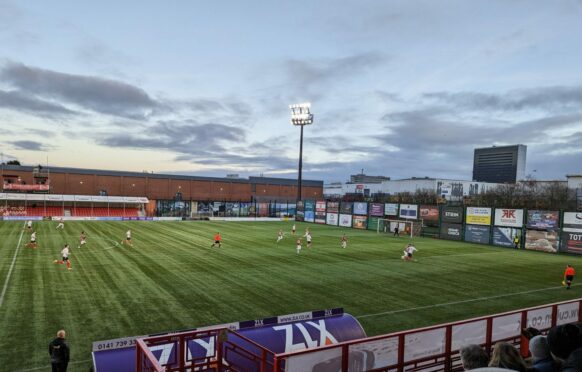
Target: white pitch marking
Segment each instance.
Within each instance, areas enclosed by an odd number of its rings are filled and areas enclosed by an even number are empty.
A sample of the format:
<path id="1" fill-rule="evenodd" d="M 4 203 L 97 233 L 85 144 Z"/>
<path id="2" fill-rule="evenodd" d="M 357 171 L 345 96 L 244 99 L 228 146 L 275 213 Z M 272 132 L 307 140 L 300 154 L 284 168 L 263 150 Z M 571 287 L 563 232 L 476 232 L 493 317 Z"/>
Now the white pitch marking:
<path id="1" fill-rule="evenodd" d="M 19 239 L 12 261 L 11 265 L 8 272 L 0 298 L 0 307 L 1 309 L 3 303 L 8 286 L 11 275 L 12 272 L 14 267 L 17 255 L 19 251 L 24 231 L 22 229 Z M 23 226 L 23 229 L 26 225 L 26 221 Z"/>

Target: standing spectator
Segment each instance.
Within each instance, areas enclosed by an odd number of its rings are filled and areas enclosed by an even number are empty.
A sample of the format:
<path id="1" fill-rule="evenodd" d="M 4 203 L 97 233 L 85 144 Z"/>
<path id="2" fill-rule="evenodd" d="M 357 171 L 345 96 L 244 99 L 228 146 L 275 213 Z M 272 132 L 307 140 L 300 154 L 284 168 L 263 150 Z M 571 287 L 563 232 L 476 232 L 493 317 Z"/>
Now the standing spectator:
<path id="1" fill-rule="evenodd" d="M 51 360 L 52 372 L 66 372 L 69 361 L 70 352 L 69 347 L 65 340 L 66 334 L 64 330 L 59 330 L 57 333 L 57 337 L 49 343 L 49 347 L 48 349 Z"/>
<path id="2" fill-rule="evenodd" d="M 565 270 L 564 275 L 564 281 L 567 287 L 566 288 L 566 289 L 570 289 L 571 287 L 571 285 L 575 275 L 575 271 L 573 267 L 572 266 L 568 264 Z"/>
<path id="3" fill-rule="evenodd" d="M 397 221 L 394 228 L 394 232 L 393 236 L 399 237 L 399 224 Z"/>
<path id="4" fill-rule="evenodd" d="M 539 335 L 532 338 L 529 342 L 529 349 L 532 356 L 532 366 L 539 372 L 551 372 L 557 370 L 557 366 L 551 355 L 546 336 L 542 335 Z"/>
<path id="5" fill-rule="evenodd" d="M 487 354 L 483 348 L 478 345 L 472 344 L 462 347 L 460 350 L 460 356 L 462 365 L 465 371 L 472 370 L 478 368 L 487 367 L 489 362 L 489 358 Z"/>
<path id="6" fill-rule="evenodd" d="M 503 368 L 523 372 L 529 371 L 529 370 L 525 362 L 522 358 L 518 350 L 510 344 L 505 342 L 498 342 L 494 346 L 489 366 L 494 367 Z"/>

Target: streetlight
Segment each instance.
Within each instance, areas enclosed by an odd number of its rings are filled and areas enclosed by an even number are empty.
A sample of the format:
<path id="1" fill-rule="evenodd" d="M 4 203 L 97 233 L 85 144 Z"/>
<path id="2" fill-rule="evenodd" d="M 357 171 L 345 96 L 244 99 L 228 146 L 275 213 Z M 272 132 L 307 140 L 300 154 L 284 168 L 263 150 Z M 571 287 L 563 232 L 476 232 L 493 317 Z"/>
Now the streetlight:
<path id="1" fill-rule="evenodd" d="M 298 173 L 298 180 L 297 201 L 301 201 L 302 175 L 302 161 L 303 139 L 303 128 L 305 125 L 309 125 L 313 123 L 313 115 L 310 111 L 311 103 L 303 103 L 299 104 L 296 104 L 288 106 L 291 110 L 291 123 L 296 126 L 300 126 L 300 145 Z"/>

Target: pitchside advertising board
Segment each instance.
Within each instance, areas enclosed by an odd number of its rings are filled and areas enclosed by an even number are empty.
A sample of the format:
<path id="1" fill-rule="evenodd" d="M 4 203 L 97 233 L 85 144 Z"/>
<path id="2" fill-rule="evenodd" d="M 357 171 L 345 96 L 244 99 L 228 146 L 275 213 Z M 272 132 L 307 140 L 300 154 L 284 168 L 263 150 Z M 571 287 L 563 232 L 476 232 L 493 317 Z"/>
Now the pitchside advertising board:
<path id="1" fill-rule="evenodd" d="M 334 213 L 338 214 L 339 212 L 339 202 L 328 202 L 327 205 L 327 213 Z"/>
<path id="2" fill-rule="evenodd" d="M 398 204 L 396 203 L 385 203 L 384 210 L 385 215 L 390 216 L 397 216 L 398 214 Z"/>
<path id="3" fill-rule="evenodd" d="M 439 208 L 436 206 L 421 205 L 423 206 L 420 206 L 420 217 L 423 221 L 423 224 L 427 226 L 438 226 L 439 216 Z"/>
<path id="4" fill-rule="evenodd" d="M 315 213 L 315 223 L 325 224 L 326 222 L 326 202 L 324 201 L 318 201 L 316 202 Z"/>
<path id="5" fill-rule="evenodd" d="M 557 230 L 559 227 L 559 211 L 528 210 L 527 215 L 527 222 L 526 226 L 528 229 L 549 230 Z"/>
<path id="6" fill-rule="evenodd" d="M 306 222 L 314 222 L 315 218 L 315 203 L 312 201 L 305 201 L 304 204 L 305 211 L 304 213 Z"/>
<path id="7" fill-rule="evenodd" d="M 517 236 L 521 236 L 521 229 L 514 228 L 508 227 L 501 227 L 495 226 L 493 229 L 493 244 L 498 246 L 509 247 L 514 247 L 514 243 L 513 239 Z"/>
<path id="8" fill-rule="evenodd" d="M 532 230 L 526 230 L 525 243 L 525 248 L 531 250 L 543 251 L 545 252 L 554 253 L 558 252 L 559 246 L 559 237 L 557 231 L 549 230 L 548 231 Z"/>
<path id="9" fill-rule="evenodd" d="M 337 226 L 339 221 L 339 217 L 338 213 L 327 213 L 326 216 L 326 224 L 329 225 Z"/>
<path id="10" fill-rule="evenodd" d="M 484 225 L 489 226 L 491 223 L 491 208 L 479 207 L 468 207 L 466 211 L 466 223 L 474 225 Z"/>
<path id="11" fill-rule="evenodd" d="M 367 209 L 368 205 L 367 203 L 360 202 L 357 202 L 353 203 L 353 214 L 358 215 L 367 215 L 368 213 Z"/>
<path id="12" fill-rule="evenodd" d="M 582 254 L 582 212 L 565 212 L 564 215 L 564 226 L 562 230 L 561 240 L 562 244 L 562 251 L 578 254 Z"/>
<path id="13" fill-rule="evenodd" d="M 335 344 L 342 342 L 367 337 L 359 322 L 349 314 L 343 314 L 343 309 L 330 309 L 319 311 L 302 313 L 201 328 L 199 330 L 222 328 L 228 328 L 237 332 L 275 353 L 289 352 Z M 135 344 L 136 337 L 103 341 L 93 343 L 93 356 L 96 372 L 115 372 L 134 371 L 136 355 Z M 188 341 L 187 347 L 190 355 L 194 358 L 212 357 L 215 353 L 215 338 L 201 338 Z M 177 363 L 177 344 L 173 343 L 158 345 L 149 349 L 161 364 L 165 364 L 169 367 L 178 367 L 172 363 Z M 245 370 L 255 370 L 256 365 L 249 365 L 249 360 L 237 359 L 236 352 L 227 358 Z M 260 356 L 260 350 L 246 343 L 242 344 L 240 338 L 228 338 L 232 342 L 237 344 L 248 351 Z M 298 368 L 305 367 L 305 363 L 300 363 L 296 359 L 294 367 Z"/>
<path id="14" fill-rule="evenodd" d="M 340 214 L 339 217 L 339 226 L 346 227 L 351 227 L 352 225 L 352 215 L 350 214 Z"/>
<path id="15" fill-rule="evenodd" d="M 297 201 L 296 206 L 297 210 L 296 213 L 296 220 L 299 221 L 303 221 L 305 220 L 304 209 L 304 202 L 302 201 Z"/>
<path id="16" fill-rule="evenodd" d="M 384 215 L 384 204 L 375 203 L 371 203 L 370 206 L 370 216 L 381 217 L 385 216 Z"/>
<path id="17" fill-rule="evenodd" d="M 409 219 L 418 219 L 418 205 L 404 204 L 400 204 L 400 212 L 399 214 L 400 218 Z"/>
<path id="18" fill-rule="evenodd" d="M 365 216 L 354 215 L 353 218 L 353 228 L 362 229 L 366 229 L 367 227 L 367 217 Z"/>
<path id="19" fill-rule="evenodd" d="M 443 223 L 447 223 L 462 224 L 463 220 L 463 208 L 461 207 L 443 207 L 441 216 L 441 220 Z"/>
<path id="20" fill-rule="evenodd" d="M 516 209 L 497 208 L 495 211 L 495 226 L 503 226 L 516 227 L 521 228 L 523 225 L 523 217 L 524 213 L 523 209 Z"/>
<path id="21" fill-rule="evenodd" d="M 342 214 L 351 215 L 352 213 L 353 207 L 353 203 L 351 202 L 342 202 L 340 206 L 340 213 Z"/>
<path id="22" fill-rule="evenodd" d="M 462 228 L 462 224 L 457 224 L 443 223 L 441 224 L 440 233 L 440 237 L 445 239 L 452 240 L 461 240 Z"/>
<path id="23" fill-rule="evenodd" d="M 367 223 L 367 229 L 376 231 L 378 228 L 378 222 L 380 218 L 378 217 L 369 217 Z"/>
<path id="24" fill-rule="evenodd" d="M 466 242 L 478 243 L 483 244 L 489 244 L 490 228 L 489 226 L 469 225 L 465 225 L 465 232 L 464 236 Z"/>

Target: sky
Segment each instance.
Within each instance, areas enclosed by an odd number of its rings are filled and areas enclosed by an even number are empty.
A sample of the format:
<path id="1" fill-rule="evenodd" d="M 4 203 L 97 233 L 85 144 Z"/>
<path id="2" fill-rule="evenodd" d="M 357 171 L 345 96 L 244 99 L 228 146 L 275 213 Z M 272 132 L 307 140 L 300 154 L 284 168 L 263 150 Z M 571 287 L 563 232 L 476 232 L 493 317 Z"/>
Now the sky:
<path id="1" fill-rule="evenodd" d="M 0 0 L 0 151 L 4 160 L 18 159 L 22 164 L 215 176 L 231 175 L 297 178 L 300 128 L 291 125 L 289 104 L 311 102 L 314 124 L 304 127 L 303 179 L 346 182 L 350 174 L 384 175 L 392 178 L 429 177 L 471 180 L 474 148 L 518 144 L 527 145 L 526 174 L 541 180 L 565 179 L 566 174 L 582 174 L 582 0 L 496 0 L 420 1 L 416 0 L 220 1 L 82 1 Z"/>

